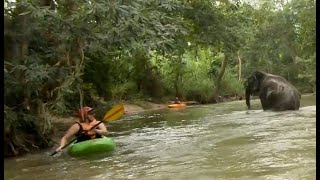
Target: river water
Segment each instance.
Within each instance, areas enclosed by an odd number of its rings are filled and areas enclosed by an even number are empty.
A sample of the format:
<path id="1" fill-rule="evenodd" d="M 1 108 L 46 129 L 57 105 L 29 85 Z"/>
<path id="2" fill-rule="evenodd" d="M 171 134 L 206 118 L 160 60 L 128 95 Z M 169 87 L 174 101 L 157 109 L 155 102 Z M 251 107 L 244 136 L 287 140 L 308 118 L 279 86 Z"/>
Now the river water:
<path id="1" fill-rule="evenodd" d="M 31 154 L 16 158 L 4 160 L 4 174 L 5 180 L 56 180 L 64 179 L 68 180 L 87 179 L 98 180 L 102 179 L 121 180 L 131 179 L 152 180 L 180 180 L 235 179 L 240 180 L 255 179 L 316 179 L 316 115 L 315 96 L 310 95 L 302 97 L 302 103 L 300 111 L 270 112 L 262 111 L 259 99 L 252 101 L 253 110 L 246 110 L 245 101 L 236 101 L 218 104 L 193 106 L 178 110 L 165 109 L 126 116 L 121 119 L 109 125 L 110 136 L 117 142 L 117 149 L 112 154 L 86 158 L 72 158 L 66 154 L 50 157 L 50 149 L 41 153 Z"/>

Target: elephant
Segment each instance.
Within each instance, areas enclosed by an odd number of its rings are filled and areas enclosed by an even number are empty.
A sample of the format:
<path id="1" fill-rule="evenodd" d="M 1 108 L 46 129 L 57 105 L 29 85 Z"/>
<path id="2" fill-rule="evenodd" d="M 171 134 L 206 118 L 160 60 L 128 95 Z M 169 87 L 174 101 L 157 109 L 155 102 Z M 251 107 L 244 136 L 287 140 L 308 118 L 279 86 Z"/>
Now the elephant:
<path id="1" fill-rule="evenodd" d="M 248 78 L 246 82 L 246 88 L 245 92 L 246 104 L 249 110 L 251 109 L 250 102 L 250 95 L 258 95 L 260 99 L 262 107 L 264 111 L 268 110 L 275 111 L 299 110 L 300 106 L 301 93 L 289 82 L 283 77 L 263 72 L 264 71 L 254 71 Z"/>

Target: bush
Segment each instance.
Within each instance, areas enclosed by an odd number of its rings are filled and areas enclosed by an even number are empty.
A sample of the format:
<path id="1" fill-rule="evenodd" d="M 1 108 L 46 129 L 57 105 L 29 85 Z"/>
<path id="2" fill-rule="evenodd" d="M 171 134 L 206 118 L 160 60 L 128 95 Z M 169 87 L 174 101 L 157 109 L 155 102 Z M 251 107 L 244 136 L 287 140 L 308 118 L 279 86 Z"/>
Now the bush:
<path id="1" fill-rule="evenodd" d="M 221 82 L 221 86 L 219 92 L 219 94 L 224 95 L 235 95 L 244 96 L 244 84 L 240 81 L 238 79 L 235 74 L 237 73 L 233 73 L 231 69 L 227 67 L 225 73 Z"/>
<path id="2" fill-rule="evenodd" d="M 111 89 L 112 96 L 111 99 L 116 99 L 120 100 L 124 99 L 130 95 L 135 94 L 137 94 L 137 87 L 135 82 L 130 81 L 122 84 L 117 84 L 112 86 Z"/>

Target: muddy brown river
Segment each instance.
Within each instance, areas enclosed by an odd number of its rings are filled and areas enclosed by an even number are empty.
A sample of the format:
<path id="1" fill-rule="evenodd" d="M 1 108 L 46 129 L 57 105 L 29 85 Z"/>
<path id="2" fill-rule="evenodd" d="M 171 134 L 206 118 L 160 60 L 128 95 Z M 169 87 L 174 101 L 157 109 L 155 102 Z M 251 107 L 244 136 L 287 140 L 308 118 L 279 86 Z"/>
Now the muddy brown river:
<path id="1" fill-rule="evenodd" d="M 270 179 L 274 180 L 283 179 L 311 180 L 316 179 L 316 96 L 306 94 L 302 99 L 300 111 L 270 112 L 262 111 L 259 100 L 252 101 L 253 110 L 246 110 L 245 101 L 236 101 L 217 104 L 192 106 L 182 110 L 176 110 L 166 109 L 124 116 L 121 120 L 109 124 L 110 137 L 114 139 L 117 144 L 117 148 L 112 154 L 87 158 L 73 158 L 64 153 L 50 158 L 51 148 L 42 152 L 4 160 L 4 180 L 76 180 L 80 179 L 95 180 L 107 179 L 114 180 L 125 180 L 129 179 L 140 180 L 196 180 L 229 179 L 243 180 Z"/>

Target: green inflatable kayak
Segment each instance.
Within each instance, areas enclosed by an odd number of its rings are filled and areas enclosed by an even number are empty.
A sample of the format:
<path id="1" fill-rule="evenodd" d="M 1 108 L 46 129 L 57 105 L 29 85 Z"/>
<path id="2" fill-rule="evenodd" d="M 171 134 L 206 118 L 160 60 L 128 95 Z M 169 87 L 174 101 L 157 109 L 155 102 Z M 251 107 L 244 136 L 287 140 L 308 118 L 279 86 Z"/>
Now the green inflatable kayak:
<path id="1" fill-rule="evenodd" d="M 84 141 L 78 143 L 74 143 L 69 147 L 68 152 L 69 155 L 74 157 L 85 156 L 102 153 L 106 152 L 110 152 L 114 150 L 116 146 L 114 141 L 113 140 L 113 139 L 106 137 L 102 137 L 104 138 L 100 138 Z"/>

